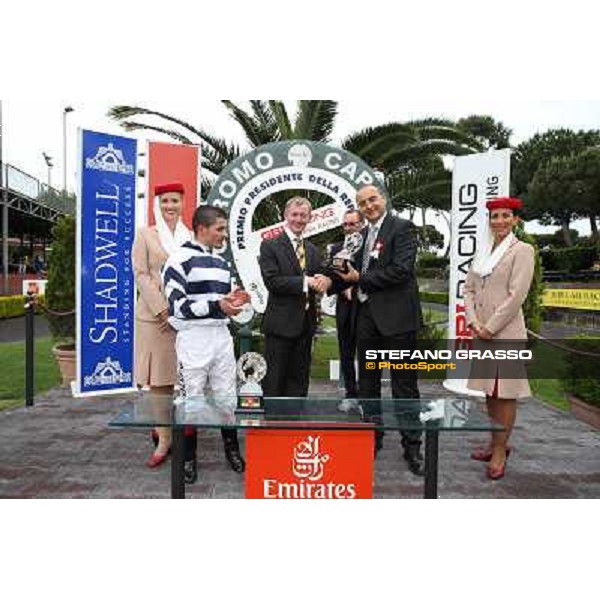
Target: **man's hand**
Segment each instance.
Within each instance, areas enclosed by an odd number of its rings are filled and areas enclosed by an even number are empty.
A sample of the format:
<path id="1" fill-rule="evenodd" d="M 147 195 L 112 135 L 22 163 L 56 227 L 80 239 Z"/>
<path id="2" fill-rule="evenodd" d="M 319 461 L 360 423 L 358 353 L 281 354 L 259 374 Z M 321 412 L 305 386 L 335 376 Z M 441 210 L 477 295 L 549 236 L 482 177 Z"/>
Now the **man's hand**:
<path id="1" fill-rule="evenodd" d="M 339 272 L 338 270 L 337 274 L 343 281 L 353 283 L 358 283 L 360 276 L 359 272 L 350 265 L 349 265 L 347 273 Z"/>
<path id="2" fill-rule="evenodd" d="M 158 326 L 160 332 L 167 332 L 170 328 L 168 321 L 168 309 L 164 309 L 157 315 L 158 321 L 159 319 Z"/>
<path id="3" fill-rule="evenodd" d="M 316 274 L 315 278 L 322 289 L 321 289 L 320 293 L 326 293 L 330 288 L 332 284 L 332 280 L 328 277 L 326 275 L 320 274 Z"/>
<path id="4" fill-rule="evenodd" d="M 352 288 L 347 288 L 341 292 L 343 293 L 342 294 L 346 299 L 349 303 L 352 299 Z"/>
<path id="5" fill-rule="evenodd" d="M 332 283 L 330 278 L 322 274 L 318 274 L 314 276 L 307 278 L 309 288 L 320 294 L 324 293 L 330 288 Z"/>
<path id="6" fill-rule="evenodd" d="M 247 292 L 238 288 L 223 297 L 235 307 L 241 307 L 250 302 L 251 298 L 248 292 Z"/>
<path id="7" fill-rule="evenodd" d="M 241 306 L 237 306 L 232 303 L 231 298 L 225 296 L 219 300 L 219 306 L 222 311 L 228 316 L 234 316 L 240 313 L 242 309 Z"/>

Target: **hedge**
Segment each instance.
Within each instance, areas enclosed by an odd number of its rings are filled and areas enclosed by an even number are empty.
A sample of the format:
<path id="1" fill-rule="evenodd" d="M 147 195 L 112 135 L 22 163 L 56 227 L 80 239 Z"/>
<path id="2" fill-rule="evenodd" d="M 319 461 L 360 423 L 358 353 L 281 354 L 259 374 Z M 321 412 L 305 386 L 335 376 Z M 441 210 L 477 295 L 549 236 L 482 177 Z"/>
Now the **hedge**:
<path id="1" fill-rule="evenodd" d="M 600 339 L 583 336 L 579 336 L 575 339 L 569 340 L 569 346 L 581 351 L 596 355 L 596 356 L 590 356 L 578 354 L 568 354 L 566 358 L 567 368 L 566 376 L 562 383 L 565 391 L 574 395 L 588 404 L 595 406 L 600 407 L 600 380 L 598 372 L 598 360 L 597 355 L 600 355 Z"/>
<path id="2" fill-rule="evenodd" d="M 25 309 L 26 297 L 21 295 L 14 296 L 0 296 L 0 319 L 19 317 L 25 315 Z M 41 296 L 37 298 L 39 303 L 43 303 L 45 297 Z M 37 308 L 36 313 L 40 313 L 41 309 Z"/>
<path id="3" fill-rule="evenodd" d="M 600 245 L 596 244 L 583 244 L 565 248 L 547 248 L 540 252 L 540 256 L 545 270 L 556 271 L 565 271 L 571 273 L 588 270 L 596 261 L 600 260 Z"/>
<path id="4" fill-rule="evenodd" d="M 448 305 L 449 299 L 449 294 L 446 292 L 435 292 L 421 291 L 420 296 L 421 302 L 428 302 L 438 304 Z"/>
<path id="5" fill-rule="evenodd" d="M 423 253 L 417 256 L 417 268 L 421 268 L 423 269 L 428 268 L 445 269 L 449 264 L 449 258 L 442 256 L 438 256 L 432 253 Z"/>
<path id="6" fill-rule="evenodd" d="M 426 268 L 417 267 L 416 272 L 417 277 L 425 279 L 447 279 L 447 274 L 445 269 L 425 267 Z"/>

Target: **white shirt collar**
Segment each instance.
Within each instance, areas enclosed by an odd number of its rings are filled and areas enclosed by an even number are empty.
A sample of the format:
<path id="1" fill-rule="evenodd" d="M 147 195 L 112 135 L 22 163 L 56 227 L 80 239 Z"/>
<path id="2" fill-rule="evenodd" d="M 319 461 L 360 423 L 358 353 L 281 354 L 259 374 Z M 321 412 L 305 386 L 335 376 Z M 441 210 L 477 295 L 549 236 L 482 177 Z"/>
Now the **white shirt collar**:
<path id="1" fill-rule="evenodd" d="M 212 254 L 212 251 L 210 247 L 200 242 L 196 239 L 194 237 L 193 242 L 194 244 L 200 248 L 205 252 L 209 254 Z"/>
<path id="2" fill-rule="evenodd" d="M 291 231 L 287 226 L 284 226 L 284 230 L 288 236 L 293 246 L 295 247 L 297 238 L 299 237 L 302 241 L 304 239 L 302 234 L 298 235 L 298 236 Z"/>
<path id="3" fill-rule="evenodd" d="M 372 229 L 376 228 L 378 230 L 379 230 L 381 226 L 383 221 L 387 215 L 387 210 L 380 218 L 378 221 L 373 224 L 369 223 L 369 233 Z"/>

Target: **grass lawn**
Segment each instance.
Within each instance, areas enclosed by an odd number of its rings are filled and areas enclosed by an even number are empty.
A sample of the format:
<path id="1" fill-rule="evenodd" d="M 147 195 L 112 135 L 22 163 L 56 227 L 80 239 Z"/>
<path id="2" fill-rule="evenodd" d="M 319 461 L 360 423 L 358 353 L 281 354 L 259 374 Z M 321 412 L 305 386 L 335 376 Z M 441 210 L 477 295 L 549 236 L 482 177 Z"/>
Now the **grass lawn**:
<path id="1" fill-rule="evenodd" d="M 540 400 L 562 410 L 569 411 L 569 404 L 566 398 L 565 392 L 562 389 L 561 384 L 561 380 L 557 379 L 530 379 L 529 383 L 534 396 Z"/>
<path id="2" fill-rule="evenodd" d="M 329 360 L 337 360 L 339 357 L 338 345 L 336 335 L 329 335 L 327 336 L 320 336 L 316 338 L 312 360 L 310 376 L 315 379 L 325 379 L 329 380 Z"/>
<path id="3" fill-rule="evenodd" d="M 0 343 L 0 364 L 2 368 L 0 378 L 0 410 L 11 408 L 24 405 L 25 385 L 25 342 Z M 51 350 L 53 343 L 51 338 L 37 338 L 35 342 L 35 393 L 44 392 L 58 385 L 61 380 L 59 370 Z"/>

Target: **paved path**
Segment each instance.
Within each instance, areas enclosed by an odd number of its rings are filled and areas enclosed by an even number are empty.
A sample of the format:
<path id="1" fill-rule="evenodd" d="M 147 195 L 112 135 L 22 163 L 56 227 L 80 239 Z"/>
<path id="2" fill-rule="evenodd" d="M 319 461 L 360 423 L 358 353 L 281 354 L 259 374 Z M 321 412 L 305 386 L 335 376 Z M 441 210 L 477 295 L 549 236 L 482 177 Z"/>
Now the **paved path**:
<path id="1" fill-rule="evenodd" d="M 5 319 L 0 319 L 0 343 L 7 342 L 16 342 L 25 340 L 25 317 L 15 317 L 17 318 Z M 47 319 L 41 316 L 36 316 L 34 326 L 35 338 L 47 337 L 50 335 L 48 322 Z"/>
<path id="2" fill-rule="evenodd" d="M 143 466 L 151 451 L 148 432 L 107 428 L 107 423 L 129 399 L 123 396 L 76 400 L 68 396 L 64 389 L 56 389 L 36 399 L 36 406 L 0 412 L 0 498 L 168 498 L 170 494 L 170 471 L 168 463 L 157 470 L 150 470 Z M 439 495 L 443 498 L 600 498 L 600 433 L 565 413 L 534 400 L 520 403 L 518 421 L 513 438 L 514 451 L 510 458 L 505 479 L 495 482 L 486 481 L 483 465 L 468 459 L 470 448 L 485 439 L 485 434 L 442 433 L 440 437 L 440 466 Z M 200 431 L 198 457 L 201 472 L 199 482 L 187 488 L 188 498 L 243 498 L 243 478 L 229 470 L 224 457 L 218 431 Z M 409 473 L 402 459 L 399 435 L 388 433 L 375 467 L 375 496 L 379 498 L 422 498 L 422 480 Z M 421 384 L 422 393 L 434 396 L 446 394 L 439 384 Z M 312 384 L 311 391 L 333 389 L 328 383 Z"/>

